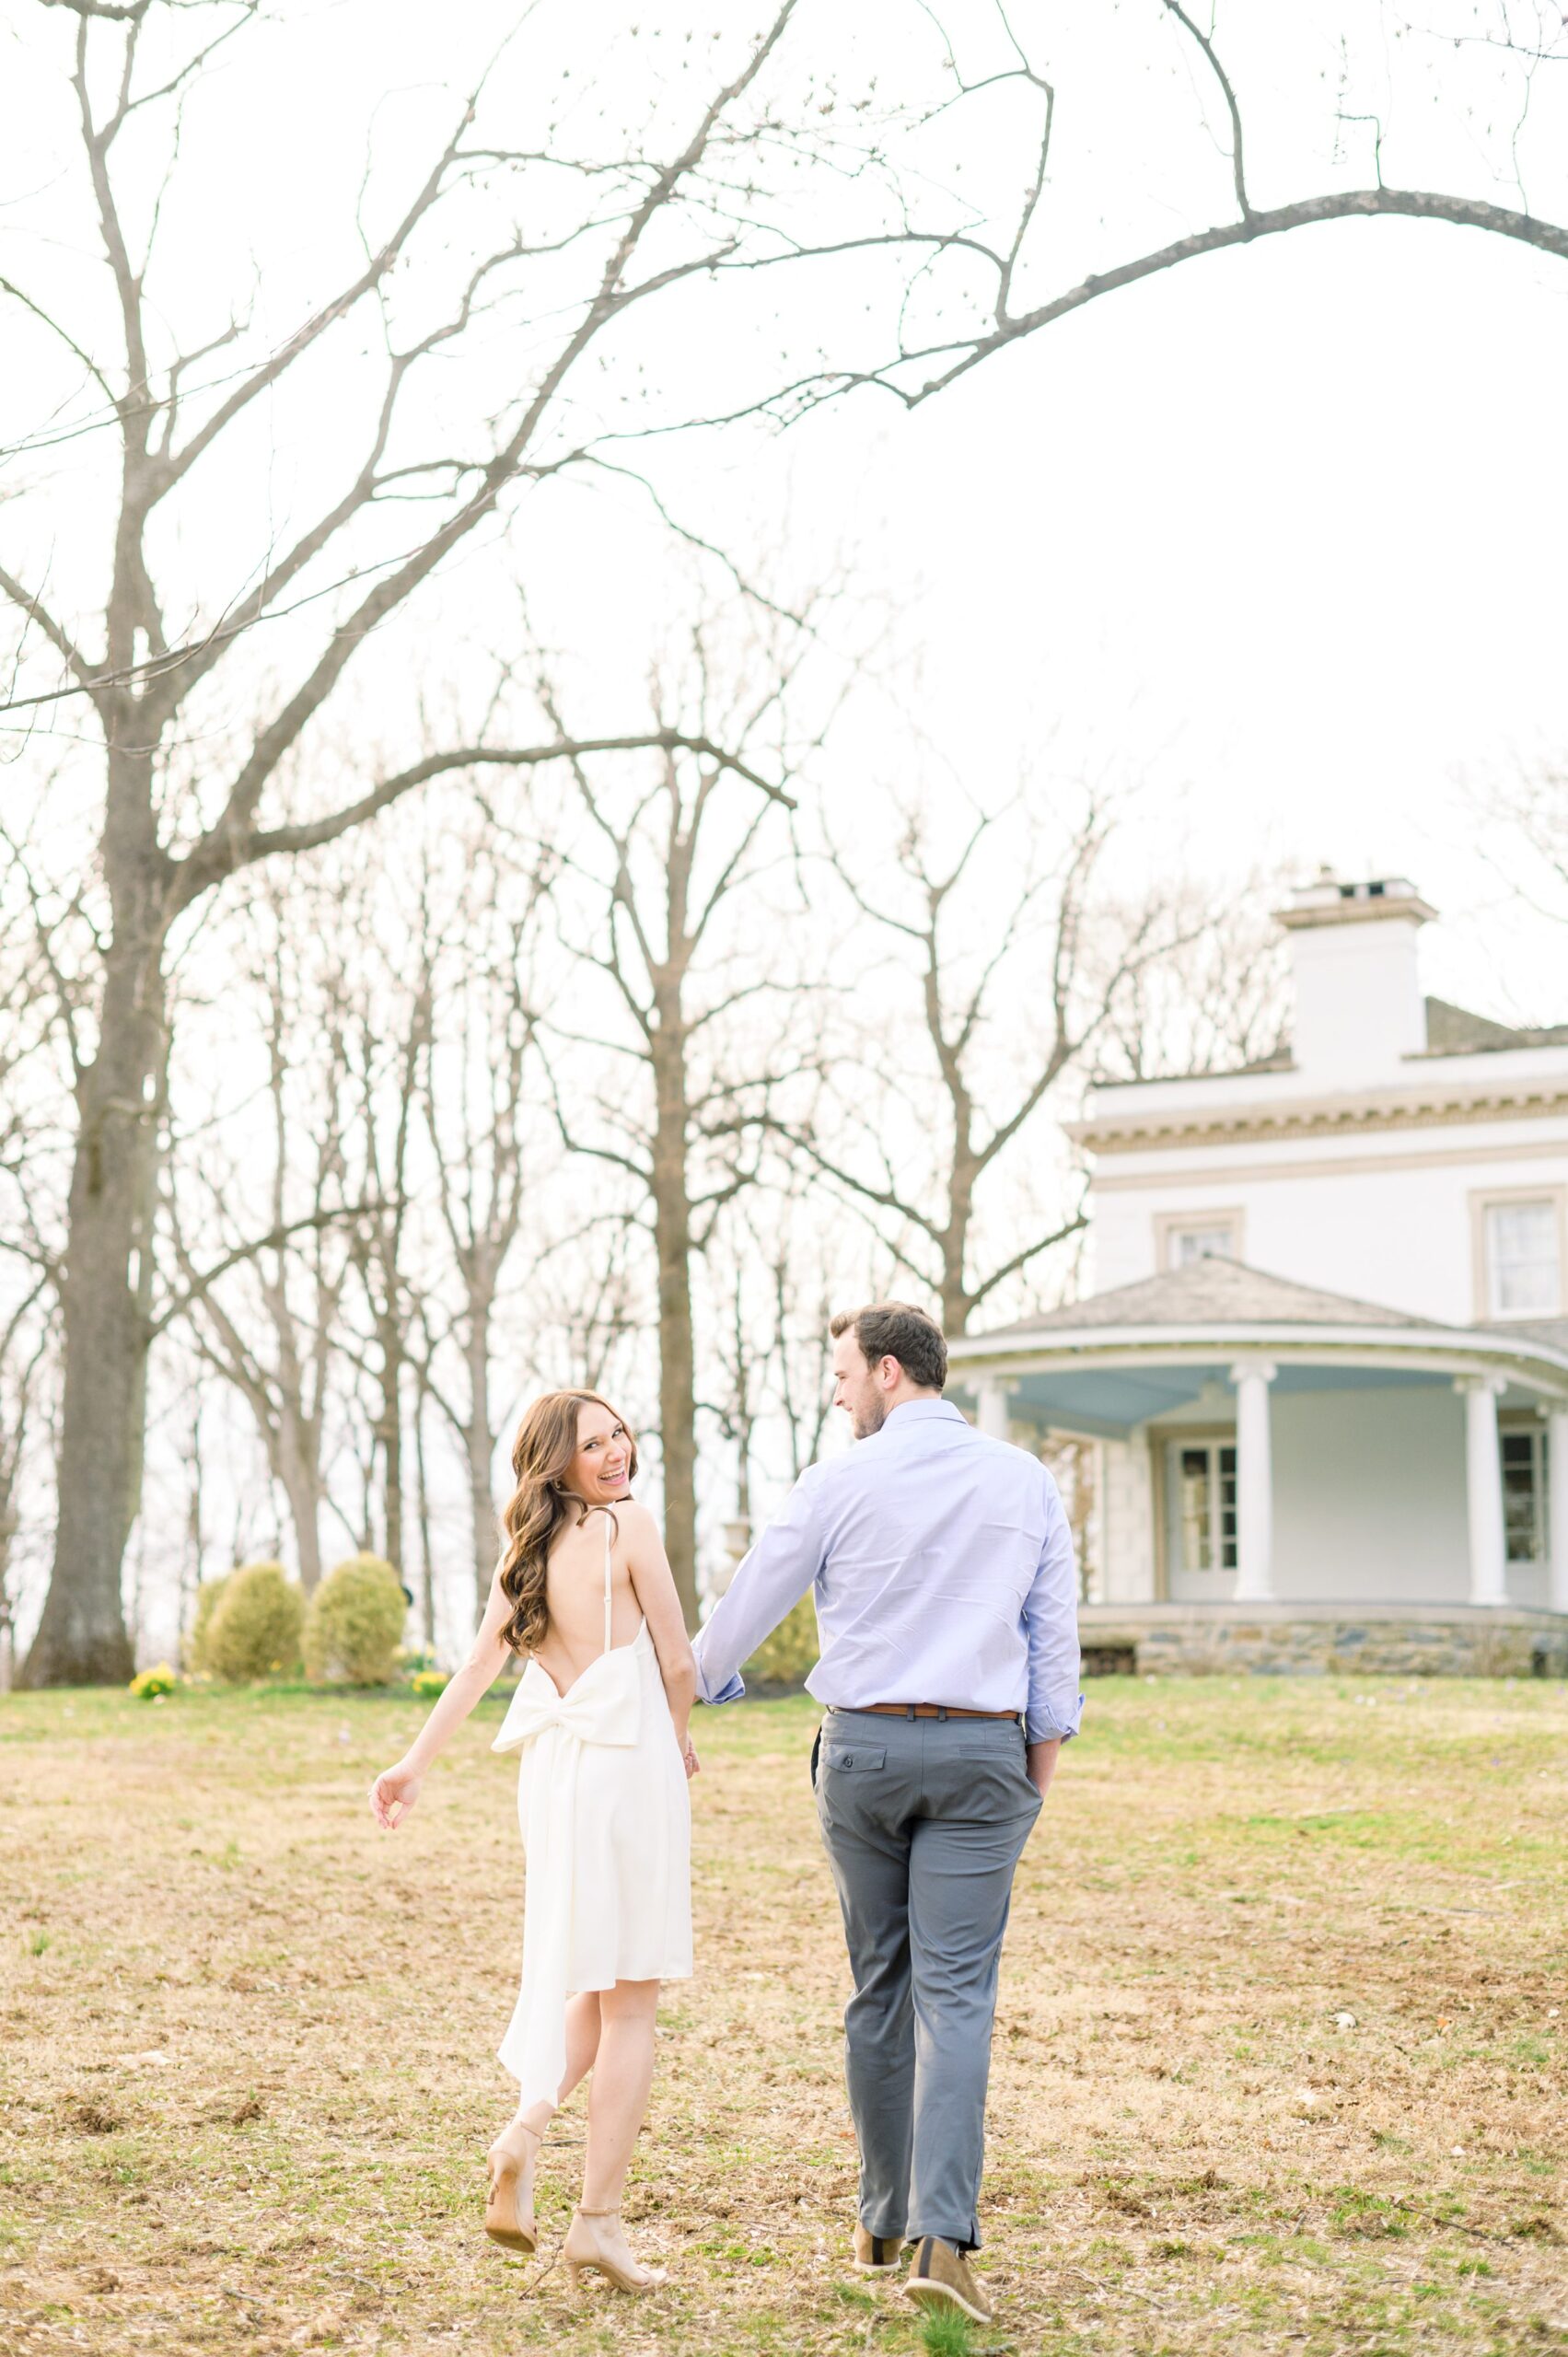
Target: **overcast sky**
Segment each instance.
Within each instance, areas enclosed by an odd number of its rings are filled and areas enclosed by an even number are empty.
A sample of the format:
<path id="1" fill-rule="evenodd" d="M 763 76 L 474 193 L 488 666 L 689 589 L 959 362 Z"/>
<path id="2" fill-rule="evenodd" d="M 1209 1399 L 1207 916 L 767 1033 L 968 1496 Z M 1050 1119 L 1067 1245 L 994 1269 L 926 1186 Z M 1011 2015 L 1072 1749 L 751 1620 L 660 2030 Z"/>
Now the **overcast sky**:
<path id="1" fill-rule="evenodd" d="M 1568 505 L 1558 394 L 1568 375 L 1568 267 L 1500 240 L 1440 226 L 1332 224 L 1197 262 L 1106 299 L 988 364 L 912 416 L 872 394 L 767 441 L 749 432 L 661 448 L 660 479 L 695 523 L 728 542 L 786 540 L 797 574 L 848 550 L 865 598 L 892 616 L 882 691 L 852 702 L 823 767 L 843 795 L 954 779 L 988 799 L 1025 774 L 1085 767 L 1149 784 L 1139 855 L 1234 875 L 1276 861 L 1411 876 L 1453 922 L 1428 943 L 1434 985 L 1504 1012 L 1568 1016 L 1568 978 L 1549 930 L 1501 922 L 1504 888 L 1482 858 L 1467 794 L 1568 747 L 1568 668 L 1562 662 Z M 361 169 L 364 125 L 374 117 L 391 176 L 482 50 L 521 13 L 502 0 L 440 20 L 420 6 L 290 7 L 293 33 L 239 52 L 189 151 L 185 248 L 191 287 L 265 248 L 265 308 L 282 327 L 318 271 L 320 221 Z M 1248 110 L 1260 202 L 1366 177 L 1365 133 L 1332 118 L 1376 101 L 1406 171 L 1516 201 L 1505 82 L 1484 56 L 1388 49 L 1390 17 L 1361 0 L 1285 19 L 1263 0 L 1239 0 L 1218 19 Z M 1112 8 L 1020 8 L 1017 28 L 1058 75 L 1063 151 L 1033 292 L 1225 213 L 1228 166 L 1214 97 L 1150 0 Z M 658 604 L 668 550 L 633 522 L 634 498 L 565 501 L 538 529 L 534 617 L 555 642 L 634 670 Z M 87 225 L 52 211 L 57 115 L 39 102 L 66 48 L 52 10 L 11 23 L 11 148 L 3 214 L 31 272 L 82 285 Z M 644 67 L 623 38 L 633 13 L 675 38 L 706 24 L 678 6 L 634 11 L 600 5 L 529 11 L 530 67 L 582 81 L 603 57 L 622 103 Z M 858 20 L 845 82 L 929 36 L 926 19 L 897 0 L 875 0 Z M 795 35 L 801 72 L 842 60 L 843 20 L 806 6 Z M 993 12 L 967 0 L 951 13 L 958 53 L 972 73 L 997 57 Z M 1525 154 L 1568 150 L 1550 69 L 1539 78 Z M 954 157 L 1015 122 L 979 111 L 956 117 Z M 729 355 L 698 340 L 671 366 L 724 377 Z M 457 567 L 442 610 L 479 629 Z"/>
<path id="2" fill-rule="evenodd" d="M 1501 990 L 1568 1019 L 1568 963 L 1561 942 L 1493 923 L 1504 889 L 1475 854 L 1479 828 L 1460 792 L 1568 747 L 1568 478 L 1553 393 L 1568 380 L 1568 269 L 1460 231 L 1393 224 L 1328 226 L 1119 295 L 980 372 L 939 405 L 884 434 L 863 500 L 885 580 L 921 579 L 922 714 L 930 734 L 976 782 L 1014 770 L 1055 726 L 1067 742 L 1149 761 L 1179 800 L 1188 858 L 1221 872 L 1278 857 L 1365 874 L 1407 872 L 1458 924 L 1427 937 L 1433 970 L 1455 991 Z"/>

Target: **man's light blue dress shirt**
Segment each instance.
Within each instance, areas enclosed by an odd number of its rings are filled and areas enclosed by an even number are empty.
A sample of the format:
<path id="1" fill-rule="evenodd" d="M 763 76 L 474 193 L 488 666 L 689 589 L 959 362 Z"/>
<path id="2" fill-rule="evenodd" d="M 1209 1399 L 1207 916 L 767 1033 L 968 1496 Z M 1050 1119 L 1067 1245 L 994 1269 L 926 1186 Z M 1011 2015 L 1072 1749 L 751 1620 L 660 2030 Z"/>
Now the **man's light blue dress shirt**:
<path id="1" fill-rule="evenodd" d="M 1077 1583 L 1071 1533 L 1053 1479 L 1028 1452 L 976 1432 L 951 1404 L 935 1397 L 903 1402 L 845 1456 L 807 1469 L 774 1521 L 749 1551 L 695 1642 L 700 1696 L 708 1702 L 730 1702 L 743 1692 L 738 1667 L 813 1585 L 822 1653 L 807 1689 L 829 1708 L 906 1701 L 1023 1714 L 1028 1742 L 1074 1736 L 1080 1719 Z"/>

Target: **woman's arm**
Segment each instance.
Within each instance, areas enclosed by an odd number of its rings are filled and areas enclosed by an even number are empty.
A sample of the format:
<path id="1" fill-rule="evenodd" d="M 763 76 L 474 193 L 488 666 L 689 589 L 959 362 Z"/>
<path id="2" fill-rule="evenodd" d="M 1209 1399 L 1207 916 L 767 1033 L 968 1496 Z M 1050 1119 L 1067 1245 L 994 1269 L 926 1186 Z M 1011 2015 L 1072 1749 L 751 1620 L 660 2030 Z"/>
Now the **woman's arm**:
<path id="1" fill-rule="evenodd" d="M 621 1507 L 618 1514 L 626 1540 L 628 1567 L 634 1591 L 654 1643 L 678 1743 L 690 1774 L 695 1771 L 695 1755 L 689 1739 L 689 1721 L 697 1689 L 697 1670 L 671 1569 L 655 1520 L 645 1507 Z"/>
<path id="2" fill-rule="evenodd" d="M 376 1778 L 368 1797 L 373 1817 L 383 1829 L 395 1829 L 414 1805 L 425 1771 L 498 1676 L 509 1654 L 502 1633 L 511 1615 L 512 1604 L 501 1587 L 498 1566 L 482 1622 L 467 1658 L 435 1703 L 421 1730 L 402 1759 Z"/>

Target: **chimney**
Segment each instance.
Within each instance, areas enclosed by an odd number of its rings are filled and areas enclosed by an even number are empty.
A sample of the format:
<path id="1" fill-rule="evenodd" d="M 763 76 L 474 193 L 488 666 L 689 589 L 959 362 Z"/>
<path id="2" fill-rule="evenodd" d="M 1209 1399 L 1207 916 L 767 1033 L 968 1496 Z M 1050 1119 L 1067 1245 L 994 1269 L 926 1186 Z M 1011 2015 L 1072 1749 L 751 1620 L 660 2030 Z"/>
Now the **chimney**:
<path id="1" fill-rule="evenodd" d="M 1293 891 L 1288 907 L 1274 913 L 1290 936 L 1295 1006 L 1293 1039 L 1294 1063 L 1305 1075 L 1329 1087 L 1358 1085 L 1395 1072 L 1401 1058 L 1425 1050 L 1425 1009 L 1418 973 L 1417 935 L 1420 925 L 1436 914 L 1404 877 L 1342 882 L 1325 866 L 1313 882 Z"/>

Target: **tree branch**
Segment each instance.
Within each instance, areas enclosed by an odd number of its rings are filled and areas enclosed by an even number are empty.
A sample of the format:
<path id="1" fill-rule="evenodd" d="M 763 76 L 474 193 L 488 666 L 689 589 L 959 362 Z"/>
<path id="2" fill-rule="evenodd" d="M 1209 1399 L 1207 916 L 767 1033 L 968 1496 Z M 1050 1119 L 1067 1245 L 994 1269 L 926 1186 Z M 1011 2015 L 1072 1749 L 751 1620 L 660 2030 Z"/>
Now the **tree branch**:
<path id="1" fill-rule="evenodd" d="M 155 1319 L 149 1320 L 145 1330 L 154 1339 L 211 1291 L 223 1276 L 268 1249 L 278 1249 L 294 1235 L 345 1223 L 393 1208 L 387 1201 L 379 1200 L 319 1212 L 275 1227 L 262 1236 L 233 1249 L 168 1305 Z"/>
<path id="2" fill-rule="evenodd" d="M 1179 0 L 1163 0 L 1168 13 L 1178 19 L 1202 52 L 1223 93 L 1231 122 L 1233 177 L 1237 207 L 1244 220 L 1251 216 L 1252 210 L 1247 192 L 1244 164 L 1243 131 L 1240 112 L 1234 88 L 1218 57 L 1211 38 L 1200 29 Z"/>
<path id="3" fill-rule="evenodd" d="M 0 591 L 23 612 L 36 622 L 83 687 L 90 691 L 95 684 L 92 668 L 63 627 L 52 617 L 36 596 L 29 592 L 6 569 L 0 567 Z"/>
<path id="4" fill-rule="evenodd" d="M 993 353 L 1056 322 L 1099 297 L 1199 257 L 1321 223 L 1342 220 L 1400 217 L 1482 230 L 1529 246 L 1560 260 L 1568 260 L 1568 228 L 1490 203 L 1436 192 L 1377 187 L 1299 200 L 1275 208 L 1248 212 L 1241 219 L 1205 229 L 1086 279 L 1036 309 L 1004 321 L 966 346 L 962 357 L 912 392 L 903 392 L 883 370 L 864 377 L 838 379 L 832 389 L 845 390 L 854 382 L 877 382 L 912 409 L 950 386 Z M 935 358 L 948 345 L 909 356 Z"/>
<path id="5" fill-rule="evenodd" d="M 999 1285 L 1043 1251 L 1086 1227 L 1088 1222 L 1086 1213 L 1081 1213 L 1052 1232 L 1025 1248 L 988 1274 L 968 1295 L 969 1307 L 973 1310 Z"/>
<path id="6" fill-rule="evenodd" d="M 177 865 L 173 904 L 182 910 L 227 874 L 276 854 L 304 852 L 336 840 L 420 785 L 454 772 L 487 767 L 529 770 L 556 760 L 577 761 L 593 754 L 681 749 L 709 758 L 789 810 L 797 806 L 785 790 L 708 738 L 665 729 L 619 737 L 559 740 L 540 747 L 519 749 L 466 747 L 430 756 L 390 777 L 358 801 L 316 820 L 269 830 L 229 832 L 221 819 Z"/>
<path id="7" fill-rule="evenodd" d="M 936 1223 L 898 1196 L 890 1188 L 880 1188 L 859 1178 L 821 1152 L 809 1133 L 795 1130 L 783 1120 L 762 1113 L 752 1118 L 757 1124 L 772 1130 L 806 1156 L 822 1174 L 866 1202 L 899 1214 L 923 1232 L 940 1249 L 944 1234 Z"/>

